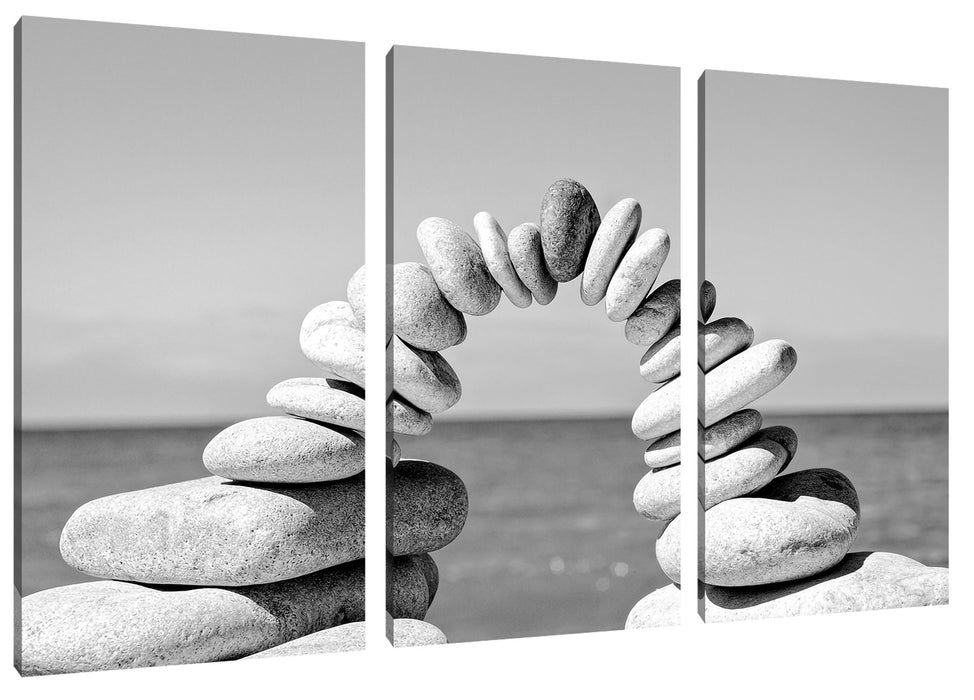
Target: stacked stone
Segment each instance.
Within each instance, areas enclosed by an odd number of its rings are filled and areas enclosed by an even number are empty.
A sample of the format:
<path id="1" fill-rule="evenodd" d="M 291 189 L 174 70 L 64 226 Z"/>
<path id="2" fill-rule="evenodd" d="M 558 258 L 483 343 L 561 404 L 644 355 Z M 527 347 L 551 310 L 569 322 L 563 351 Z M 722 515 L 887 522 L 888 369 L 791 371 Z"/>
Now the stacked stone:
<path id="1" fill-rule="evenodd" d="M 288 379 L 270 389 L 266 402 L 286 414 L 242 421 L 218 433 L 203 451 L 203 465 L 215 476 L 96 499 L 78 508 L 61 532 L 60 550 L 65 561 L 79 571 L 105 580 L 45 590 L 23 599 L 21 669 L 24 674 L 45 674 L 235 659 L 257 654 L 274 655 L 362 647 L 364 610 L 364 315 L 347 302 L 333 301 L 311 310 L 300 329 L 300 346 L 309 359 L 331 376 Z M 422 620 L 437 585 L 435 566 L 427 556 L 409 551 L 394 559 L 389 608 L 395 617 Z M 437 635 L 411 622 L 396 633 L 412 644 L 436 642 Z M 422 510 L 425 502 L 413 499 L 405 507 Z"/>
<path id="2" fill-rule="evenodd" d="M 860 507 L 857 492 L 848 478 L 834 469 L 814 468 L 781 475 L 795 456 L 799 439 L 793 430 L 784 426 L 762 427 L 762 413 L 747 406 L 779 385 L 793 370 L 798 359 L 794 348 L 783 340 L 769 340 L 752 346 L 754 331 L 740 319 L 730 317 L 699 325 L 704 388 L 703 429 L 699 453 L 706 462 L 703 488 L 704 540 L 698 564 L 705 587 L 704 614 L 712 622 L 942 604 L 948 602 L 947 569 L 923 565 L 900 555 L 878 552 L 850 552 L 859 529 Z M 639 601 L 628 616 L 627 629 L 678 624 L 680 620 L 680 534 L 679 331 L 678 327 L 653 344 L 642 359 L 640 370 L 645 379 L 668 382 L 644 400 L 634 414 L 632 425 L 635 436 L 652 441 L 645 453 L 645 463 L 651 469 L 636 486 L 634 507 L 649 520 L 667 521 L 655 545 L 659 565 L 675 584 L 659 589 Z M 702 320 L 707 321 L 717 297 L 712 285 L 701 292 Z"/>

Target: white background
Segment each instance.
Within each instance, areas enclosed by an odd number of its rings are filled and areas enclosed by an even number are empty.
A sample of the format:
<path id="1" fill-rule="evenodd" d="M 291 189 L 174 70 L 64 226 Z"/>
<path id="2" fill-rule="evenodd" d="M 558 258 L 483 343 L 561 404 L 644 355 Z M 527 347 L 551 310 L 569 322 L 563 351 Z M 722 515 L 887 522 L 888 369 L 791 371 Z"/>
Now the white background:
<path id="1" fill-rule="evenodd" d="M 706 68 L 949 87 L 951 159 L 950 175 L 951 405 L 950 535 L 952 603 L 947 607 L 723 625 L 689 624 L 672 629 L 565 636 L 392 651 L 382 640 L 382 572 L 369 566 L 370 650 L 359 653 L 20 679 L 10 664 L 0 672 L 6 690 L 23 697 L 201 696 L 262 697 L 286 693 L 328 697 L 373 697 L 381 691 L 397 697 L 608 696 L 663 697 L 680 693 L 737 697 L 849 697 L 858 692 L 895 697 L 967 693 L 971 609 L 971 509 L 963 501 L 972 479 L 963 462 L 964 433 L 973 420 L 965 392 L 971 388 L 968 356 L 970 317 L 965 273 L 971 250 L 971 84 L 970 22 L 957 2 L 889 3 L 818 2 L 813 5 L 748 2 L 725 3 L 505 2 L 294 3 L 285 1 L 226 4 L 170 1 L 165 3 L 86 2 L 10 2 L 5 10 L 3 93 L 12 101 L 12 27 L 21 14 L 367 41 L 367 262 L 380 280 L 384 239 L 384 55 L 393 43 L 680 66 L 683 70 L 682 230 L 695 230 L 695 78 Z M 367 546 L 373 561 L 382 561 L 384 507 L 380 444 L 370 441 Z M 12 444 L 10 430 L 0 437 L 0 450 L 9 466 L 3 481 L 3 564 L 6 581 L 12 579 Z M 3 112 L 5 179 L 12 177 L 12 110 L 10 101 Z M 372 325 L 370 367 L 382 367 L 380 327 Z M 12 372 L 0 378 L 8 426 L 12 420 Z M 694 278 L 692 236 L 685 235 L 682 277 Z M 370 316 L 381 312 L 384 288 L 370 285 Z M 14 308 L 9 277 L 0 302 L 6 316 Z M 4 270 L 12 271 L 12 245 L 0 247 Z M 375 406 L 367 424 L 373 431 L 382 424 L 381 409 Z M 369 392 L 380 394 L 381 374 L 370 371 Z M 12 659 L 11 635 L 5 636 L 0 659 Z M 3 346 L 4 364 L 12 366 L 12 337 Z M 10 606 L 2 611 L 4 628 L 12 629 Z M 693 406 L 689 385 L 683 406 Z"/>

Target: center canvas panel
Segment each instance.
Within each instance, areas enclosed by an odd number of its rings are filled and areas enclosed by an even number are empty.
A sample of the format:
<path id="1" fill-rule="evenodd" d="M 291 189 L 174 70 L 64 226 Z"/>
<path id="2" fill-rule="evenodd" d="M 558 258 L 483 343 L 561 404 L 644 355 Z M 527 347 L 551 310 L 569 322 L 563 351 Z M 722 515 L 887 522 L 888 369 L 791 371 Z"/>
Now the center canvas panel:
<path id="1" fill-rule="evenodd" d="M 672 68 L 398 46 L 388 55 L 391 209 L 389 442 L 389 604 L 396 646 L 409 644 L 414 629 L 453 642 L 623 629 L 637 600 L 670 582 L 653 555 L 654 540 L 679 510 L 679 70 Z M 405 620 L 406 592 L 399 582 L 414 568 L 428 576 L 426 626 Z M 656 481 L 670 508 L 662 518 L 642 508 L 639 487 L 651 466 L 666 474 Z M 659 439 L 669 440 L 666 463 L 647 466 L 644 450 Z"/>

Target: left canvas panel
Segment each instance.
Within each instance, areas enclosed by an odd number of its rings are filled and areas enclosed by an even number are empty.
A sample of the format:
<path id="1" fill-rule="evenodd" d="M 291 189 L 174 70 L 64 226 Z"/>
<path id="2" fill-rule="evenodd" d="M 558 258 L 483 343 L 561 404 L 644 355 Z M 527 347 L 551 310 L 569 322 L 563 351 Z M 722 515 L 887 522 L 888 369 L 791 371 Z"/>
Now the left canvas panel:
<path id="1" fill-rule="evenodd" d="M 23 17 L 16 27 L 15 132 L 16 361 L 15 456 L 15 664 L 25 676 L 361 648 L 364 638 L 364 342 L 362 309 L 346 301 L 346 286 L 364 261 L 364 45 L 356 43 Z"/>

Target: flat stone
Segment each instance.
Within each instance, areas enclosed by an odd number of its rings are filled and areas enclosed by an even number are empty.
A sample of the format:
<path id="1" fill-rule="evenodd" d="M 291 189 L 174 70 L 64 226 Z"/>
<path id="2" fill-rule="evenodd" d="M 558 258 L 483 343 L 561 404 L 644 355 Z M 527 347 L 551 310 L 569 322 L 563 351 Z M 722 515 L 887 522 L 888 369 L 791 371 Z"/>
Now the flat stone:
<path id="1" fill-rule="evenodd" d="M 752 442 L 725 455 L 705 463 L 705 491 L 704 508 L 708 509 L 723 501 L 750 493 L 770 482 L 778 473 L 787 456 L 785 448 L 771 440 Z M 680 514 L 681 465 L 653 469 L 642 478 L 635 489 L 633 501 L 637 511 L 649 520 L 668 520 Z"/>
<path id="2" fill-rule="evenodd" d="M 701 320 L 706 323 L 711 316 L 715 308 L 716 304 L 717 294 L 715 286 L 709 280 L 704 280 L 701 284 L 699 297 L 700 301 Z"/>
<path id="3" fill-rule="evenodd" d="M 759 431 L 754 435 L 753 440 L 756 441 L 766 439 L 772 440 L 783 446 L 787 452 L 787 457 L 784 463 L 780 468 L 779 473 L 785 470 L 790 464 L 797 452 L 798 446 L 798 437 L 794 430 L 785 426 L 770 426 Z"/>
<path id="4" fill-rule="evenodd" d="M 295 579 L 264 585 L 230 589 L 220 588 L 163 589 L 119 581 L 97 581 L 49 589 L 22 599 L 22 672 L 26 675 L 65 673 L 218 661 L 245 657 L 349 620 L 364 620 L 364 562 L 360 560 Z"/>
<path id="5" fill-rule="evenodd" d="M 781 383 L 795 367 L 797 355 L 791 345 L 781 340 L 769 340 L 754 346 L 725 361 L 704 375 L 705 403 L 705 426 L 708 427 L 743 408 Z M 633 433 L 642 440 L 650 440 L 660 437 L 678 429 L 680 420 L 680 377 L 678 376 L 651 393 L 636 409 L 632 422 Z"/>
<path id="6" fill-rule="evenodd" d="M 437 217 L 430 217 L 421 222 L 417 230 L 417 238 L 437 285 L 450 304 L 460 312 L 476 316 L 484 315 L 495 309 L 500 300 L 501 289 L 488 269 L 481 248 L 465 231 L 449 220 Z"/>
<path id="7" fill-rule="evenodd" d="M 507 241 L 503 230 L 495 218 L 487 212 L 480 212 L 475 217 L 473 222 L 488 269 L 504 293 L 515 306 L 522 308 L 530 307 L 532 300 L 532 294 L 519 277 L 514 267 L 509 253 Z"/>
<path id="8" fill-rule="evenodd" d="M 70 517 L 61 534 L 60 548 L 63 559 L 73 568 L 92 576 L 159 584 L 218 586 L 238 586 L 268 583 L 293 578 L 364 557 L 364 472 L 348 479 L 309 486 L 256 486 L 210 477 L 103 497 L 83 505 Z"/>
<path id="9" fill-rule="evenodd" d="M 757 434 L 763 420 L 761 413 L 753 409 L 745 409 L 727 417 L 704 430 L 703 441 L 703 454 L 705 460 L 711 460 L 742 444 Z M 674 465 L 680 463 L 680 431 L 675 431 L 654 442 L 648 447 L 644 455 L 644 461 L 648 467 L 656 468 Z"/>
<path id="10" fill-rule="evenodd" d="M 625 322 L 625 337 L 631 343 L 643 346 L 651 346 L 676 327 L 680 317 L 680 279 L 673 279 L 662 284 L 643 300 Z"/>
<path id="11" fill-rule="evenodd" d="M 268 393 L 266 399 L 269 406 L 280 409 L 290 415 L 361 431 L 365 430 L 365 410 L 364 389 L 350 382 L 330 378 L 314 377 L 303 377 L 285 380 L 275 385 Z"/>
<path id="12" fill-rule="evenodd" d="M 610 280 L 618 265 L 621 258 L 633 241 L 641 223 L 641 207 L 638 201 L 630 197 L 620 201 L 607 212 L 598 228 L 585 261 L 580 288 L 582 301 L 589 306 L 597 304 L 605 297 Z"/>
<path id="13" fill-rule="evenodd" d="M 728 359 L 704 375 L 705 411 L 705 426 L 709 426 L 746 406 L 778 386 L 793 370 L 797 362 L 797 354 L 793 347 L 785 341 L 775 339 L 760 343 Z"/>
<path id="14" fill-rule="evenodd" d="M 425 621 L 409 619 L 394 620 L 393 637 L 393 646 L 399 648 L 437 645 L 449 643 L 447 637 L 439 628 Z"/>
<path id="15" fill-rule="evenodd" d="M 848 478 L 833 469 L 812 469 L 779 476 L 751 496 L 730 499 L 717 504 L 705 512 L 705 548 L 700 553 L 700 566 L 704 583 L 721 586 L 753 586 L 807 578 L 834 566 L 847 554 L 855 539 L 859 523 L 859 502 L 854 488 Z M 678 584 L 680 572 L 680 520 L 679 516 L 670 522 L 657 539 L 656 554 L 663 572 Z"/>
<path id="16" fill-rule="evenodd" d="M 364 326 L 358 321 L 350 304 L 344 301 L 330 301 L 314 307 L 306 316 L 302 323 L 300 331 L 300 339 L 302 347 L 314 331 L 321 326 L 328 325 L 338 325 L 360 330 L 364 330 Z"/>
<path id="17" fill-rule="evenodd" d="M 432 414 L 440 413 L 447 410 L 459 401 L 462 391 L 459 378 L 444 357 L 438 353 L 425 351 L 408 345 L 394 335 L 392 342 L 394 391 L 418 408 Z"/>
<path id="18" fill-rule="evenodd" d="M 427 435 L 432 428 L 432 416 L 427 412 L 414 406 L 400 396 L 394 394 L 388 404 L 392 422 L 392 431 L 399 434 L 418 436 Z"/>
<path id="19" fill-rule="evenodd" d="M 542 200 L 540 219 L 541 242 L 547 268 L 555 282 L 568 282 L 579 276 L 582 272 L 589 248 L 601 222 L 599 212 L 591 195 L 583 185 L 573 179 L 559 179 L 549 187 Z"/>
<path id="20" fill-rule="evenodd" d="M 837 613 L 943 605 L 949 602 L 948 568 L 942 567 L 929 567 L 901 555 L 882 552 L 855 552 L 846 555 L 838 565 L 818 575 L 798 581 L 751 587 L 727 587 L 705 586 L 704 613 L 706 622 L 713 623 Z M 675 584 L 656 590 L 638 602 L 628 616 L 625 629 L 635 629 L 668 626 L 680 624 L 680 591 Z"/>
<path id="21" fill-rule="evenodd" d="M 202 460 L 207 470 L 214 474 L 237 481 L 304 484 L 344 479 L 363 471 L 365 464 L 365 438 L 360 434 L 350 429 L 287 416 L 272 416 L 246 420 L 229 426 L 214 437 L 203 451 Z"/>
<path id="22" fill-rule="evenodd" d="M 365 329 L 366 309 L 366 294 L 365 265 L 361 265 L 352 276 L 349 281 L 346 288 L 346 298 L 351 308 L 359 327 Z"/>
<path id="23" fill-rule="evenodd" d="M 406 262 L 396 264 L 393 269 L 393 324 L 395 334 L 414 347 L 430 351 L 439 351 L 461 343 L 466 338 L 467 328 L 463 315 L 450 304 L 440 291 L 428 267 L 419 263 Z"/>
<path id="24" fill-rule="evenodd" d="M 365 386 L 365 361 L 364 357 L 365 339 L 364 330 L 355 325 L 354 316 L 352 321 L 332 316 L 331 312 L 338 311 L 337 303 L 332 302 L 315 308 L 308 315 L 302 325 L 300 336 L 301 349 L 307 358 L 320 368 L 340 378 L 353 382 L 361 387 Z M 337 305 L 329 309 L 322 308 L 333 304 Z M 351 315 L 350 306 L 341 302 L 346 307 Z"/>
<path id="25" fill-rule="evenodd" d="M 554 299 L 559 285 L 551 276 L 546 266 L 542 247 L 540 230 L 533 223 L 524 223 L 511 230 L 507 243 L 509 254 L 516 273 L 525 286 L 530 290 L 539 305 L 546 305 Z"/>
<path id="26" fill-rule="evenodd" d="M 449 544 L 460 534 L 466 519 L 468 510 L 468 498 L 466 489 L 461 479 L 449 469 L 428 461 L 407 459 L 400 461 L 399 465 L 389 473 L 389 480 L 392 490 L 392 551 L 393 555 L 420 554 L 435 551 Z"/>
<path id="27" fill-rule="evenodd" d="M 703 338 L 703 367 L 706 372 L 732 356 L 749 347 L 753 339 L 753 329 L 740 319 L 729 317 L 716 320 L 707 324 L 698 324 L 698 332 Z M 680 374 L 680 358 L 681 336 L 678 324 L 662 338 L 651 346 L 641 358 L 639 370 L 643 379 L 656 383 L 663 383 Z"/>
<path id="28" fill-rule="evenodd" d="M 633 314 L 652 288 L 670 249 L 669 235 L 662 228 L 653 228 L 646 231 L 638 237 L 622 258 L 609 283 L 605 298 L 607 315 L 611 321 L 623 321 Z"/>
<path id="29" fill-rule="evenodd" d="M 301 637 L 292 641 L 276 646 L 248 657 L 252 659 L 288 656 L 295 656 L 341 652 L 360 651 L 365 650 L 366 622 L 361 621 L 344 624 Z"/>

